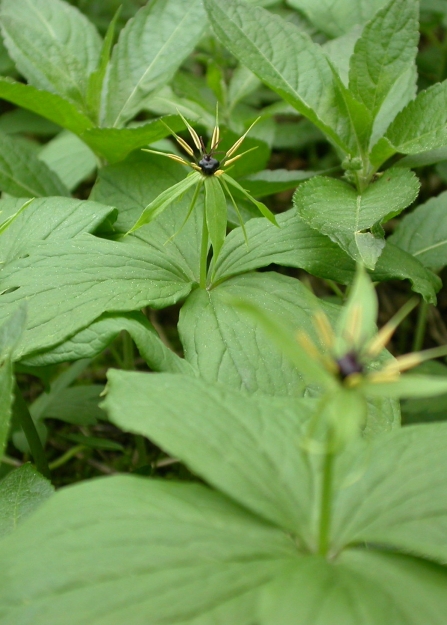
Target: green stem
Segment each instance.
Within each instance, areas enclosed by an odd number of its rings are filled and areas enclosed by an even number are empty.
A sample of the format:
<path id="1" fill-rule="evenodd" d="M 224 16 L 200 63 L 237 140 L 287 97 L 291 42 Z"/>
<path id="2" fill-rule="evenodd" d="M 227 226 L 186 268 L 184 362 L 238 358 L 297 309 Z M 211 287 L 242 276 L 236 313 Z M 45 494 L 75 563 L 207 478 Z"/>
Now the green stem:
<path id="1" fill-rule="evenodd" d="M 27 440 L 36 468 L 41 474 L 50 479 L 50 471 L 44 450 L 39 436 L 37 430 L 26 403 L 17 384 L 15 386 L 14 413 L 20 424 Z"/>
<path id="2" fill-rule="evenodd" d="M 124 331 L 122 335 L 123 343 L 123 369 L 131 371 L 135 369 L 134 357 L 134 350 L 133 339 L 127 331 Z"/>
<path id="3" fill-rule="evenodd" d="M 80 444 L 71 448 L 58 458 L 51 462 L 49 465 L 50 470 L 53 470 L 65 464 L 73 457 L 77 454 L 85 449 L 84 445 Z"/>
<path id="4" fill-rule="evenodd" d="M 333 280 L 327 279 L 326 278 L 326 283 L 341 300 L 344 301 L 345 299 L 345 294 L 340 288 Z"/>
<path id="5" fill-rule="evenodd" d="M 207 276 L 208 268 L 207 264 L 208 254 L 208 247 L 209 239 L 207 223 L 206 218 L 206 211 L 204 206 L 203 216 L 202 235 L 201 245 L 200 262 L 200 287 L 206 290 L 207 280 Z"/>
<path id="6" fill-rule="evenodd" d="M 135 438 L 136 447 L 138 455 L 137 467 L 145 466 L 145 465 L 149 464 L 148 462 L 146 446 L 145 440 L 144 436 L 140 435 L 135 435 L 134 440 Z"/>
<path id="7" fill-rule="evenodd" d="M 429 304 L 423 300 L 420 304 L 418 312 L 418 315 L 415 333 L 413 344 L 413 351 L 418 351 L 422 350 L 425 333 L 427 322 L 427 317 Z"/>
<path id="8" fill-rule="evenodd" d="M 326 452 L 324 456 L 323 465 L 323 470 L 321 494 L 320 516 L 319 537 L 319 544 L 318 551 L 319 555 L 326 556 L 329 549 L 330 528 L 331 522 L 332 494 L 333 468 L 334 464 L 334 453 L 331 449 L 331 430 L 329 427 L 328 431 Z"/>

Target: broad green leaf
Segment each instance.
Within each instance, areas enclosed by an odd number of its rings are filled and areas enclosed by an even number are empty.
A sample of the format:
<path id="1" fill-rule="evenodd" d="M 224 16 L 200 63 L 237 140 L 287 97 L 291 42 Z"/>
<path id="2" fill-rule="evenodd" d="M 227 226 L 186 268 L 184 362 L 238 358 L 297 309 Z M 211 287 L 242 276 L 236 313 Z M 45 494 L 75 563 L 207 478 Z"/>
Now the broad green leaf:
<path id="1" fill-rule="evenodd" d="M 47 164 L 50 169 L 55 172 L 68 189 L 72 191 L 84 180 L 93 174 L 98 165 L 97 159 L 88 146 L 75 135 L 68 131 L 63 131 L 45 145 L 38 155 L 38 159 Z"/>
<path id="2" fill-rule="evenodd" d="M 142 313 L 138 312 L 118 315 L 106 313 L 90 325 L 73 336 L 50 350 L 30 356 L 24 359 L 24 364 L 31 366 L 42 366 L 87 358 L 93 358 L 104 350 L 123 330 L 127 331 L 135 342 L 140 354 L 151 368 L 156 371 L 164 371 L 194 375 L 195 373 L 191 366 L 183 359 L 179 357 L 163 343 L 153 327 Z"/>
<path id="3" fill-rule="evenodd" d="M 225 4 L 217 3 L 212 0 L 204 0 L 212 26 L 224 45 L 245 65 L 263 81 L 301 113 L 307 117 L 344 150 L 347 150 L 345 134 L 350 132 L 350 122 L 340 111 L 335 102 L 336 96 L 332 72 L 326 56 L 319 46 L 313 43 L 308 36 L 291 23 L 258 7 L 251 7 L 239 0 L 227 0 Z"/>
<path id="4" fill-rule="evenodd" d="M 249 244 L 247 249 L 241 228 L 235 228 L 227 237 L 218 260 L 214 277 L 214 284 L 233 275 L 249 271 L 272 264 L 301 268 L 314 275 L 344 284 L 350 284 L 354 277 L 355 263 L 338 245 L 306 224 L 296 215 L 296 211 L 292 209 L 276 217 L 281 228 L 277 228 L 261 219 L 252 219 L 245 225 Z M 374 280 L 382 281 L 394 279 L 402 280 L 406 279 L 410 280 L 413 290 L 423 295 L 424 299 L 432 303 L 436 303 L 436 293 L 441 287 L 441 280 L 426 268 L 415 258 L 394 245 L 387 242 L 374 271 L 371 274 Z"/>
<path id="5" fill-rule="evenodd" d="M 336 494 L 332 533 L 332 548 L 334 553 L 347 544 L 366 543 L 379 544 L 419 555 L 445 564 L 447 560 L 447 549 L 444 537 L 447 530 L 447 458 L 445 452 L 447 441 L 447 424 L 425 424 L 406 427 L 393 433 L 377 437 L 371 447 L 357 452 L 355 463 L 345 468 L 348 485 Z"/>
<path id="6" fill-rule="evenodd" d="M 248 513 L 224 497 L 199 484 L 168 483 L 131 476 L 95 480 L 59 491 L 13 534 L 1 543 L 0 617 L 5 625 L 19 622 L 36 625 L 57 625 L 62 613 L 66 625 L 89 623 L 97 625 L 116 625 L 124 622 L 134 625 L 138 623 L 195 625 L 216 622 L 252 625 L 255 606 L 255 600 L 260 587 L 273 578 L 288 560 L 295 557 L 296 547 L 286 534 Z"/>
<path id="7" fill-rule="evenodd" d="M 204 186 L 205 194 L 205 210 L 207 226 L 213 250 L 213 258 L 217 259 L 225 239 L 227 224 L 227 202 L 223 190 L 219 181 L 214 175 L 205 180 Z"/>
<path id="8" fill-rule="evenodd" d="M 428 303 L 436 304 L 436 293 L 440 290 L 442 283 L 439 277 L 423 266 L 419 260 L 390 242 L 387 242 L 383 251 L 376 265 L 374 272 L 371 272 L 371 277 L 380 282 L 384 280 L 397 279 L 401 280 L 407 279 L 411 282 L 412 288 L 415 292 L 420 293 Z"/>
<path id="9" fill-rule="evenodd" d="M 370 157 L 371 162 L 378 168 L 383 162 L 389 158 L 387 146 L 387 142 L 384 143 L 380 140 L 386 132 L 388 128 L 395 118 L 408 103 L 416 97 L 417 85 L 417 71 L 414 63 L 407 71 L 400 75 L 391 87 L 374 120 L 369 146 L 370 152 L 374 153 Z M 376 161 L 377 156 L 380 149 L 386 149 L 382 160 Z M 404 166 L 402 162 L 398 161 L 399 166 Z M 409 169 L 412 166 L 408 165 Z"/>
<path id="10" fill-rule="evenodd" d="M 146 206 L 164 191 L 183 179 L 185 175 L 184 167 L 168 159 L 142 152 L 131 154 L 124 162 L 106 167 L 101 169 L 95 186 L 92 191 L 91 198 L 103 203 L 119 207 L 118 219 L 114 226 L 119 232 L 126 233 L 137 220 Z M 185 225 L 184 222 L 191 199 L 192 190 L 165 210 L 157 219 L 141 228 L 132 236 L 148 245 L 156 248 L 168 258 L 171 257 L 176 264 L 183 267 L 193 281 L 199 282 L 199 263 L 203 208 L 201 199 Z"/>
<path id="11" fill-rule="evenodd" d="M 39 115 L 23 108 L 15 108 L 1 115 L 0 120 L 0 130 L 8 134 L 17 134 L 22 133 L 26 135 L 28 134 L 38 136 L 47 137 L 57 134 L 60 130 L 59 126 Z M 2 86 L 1 78 L 0 80 L 0 91 Z"/>
<path id="12" fill-rule="evenodd" d="M 0 189 L 9 194 L 18 197 L 65 196 L 69 195 L 69 191 L 57 175 L 43 162 L 36 157 L 34 150 L 11 136 L 1 133 L 0 138 Z"/>
<path id="13" fill-rule="evenodd" d="M 9 53 L 16 63 L 19 70 L 34 87 L 55 93 L 76 103 L 85 109 L 85 98 L 89 75 L 97 68 L 101 47 L 101 39 L 92 23 L 78 10 L 62 0 L 4 0 L 1 5 L 0 20 L 3 36 Z"/>
<path id="14" fill-rule="evenodd" d="M 295 399 L 287 401 L 283 398 L 261 396 L 251 397 L 209 382 L 184 376 L 164 374 L 153 376 L 110 370 L 108 376 L 108 392 L 103 407 L 109 415 L 110 420 L 124 430 L 142 434 L 148 437 L 170 454 L 183 460 L 190 469 L 255 513 L 299 535 L 300 547 L 308 546 L 312 507 L 312 484 L 309 478 L 306 455 L 300 447 L 299 441 L 303 435 L 303 427 L 312 415 L 314 404 L 313 400 Z M 279 412 L 281 417 L 272 419 L 272 415 Z"/>
<path id="15" fill-rule="evenodd" d="M 228 86 L 228 109 L 230 113 L 238 102 L 239 102 L 258 88 L 261 84 L 260 80 L 247 68 L 241 64 L 234 71 Z"/>
<path id="16" fill-rule="evenodd" d="M 34 202 L 34 198 L 31 198 L 23 203 L 17 210 L 5 218 L 3 216 L 3 220 L 0 224 L 0 234 L 3 234 L 12 224 L 19 216 L 26 209 Z M 3 206 L 3 210 L 0 210 L 0 214 L 4 212 L 4 208 L 5 202 L 0 202 L 0 206 Z M 12 203 L 8 202 L 10 208 Z M 13 203 L 15 204 L 14 198 Z M 3 240 L 6 241 L 6 239 Z"/>
<path id="17" fill-rule="evenodd" d="M 421 423 L 443 420 L 447 411 L 447 393 L 429 398 L 414 398 L 402 402 L 402 408 L 403 418 L 406 424 Z M 424 363 L 412 370 L 413 373 L 428 375 L 435 375 L 445 379 L 447 378 L 447 366 L 439 361 L 429 361 Z"/>
<path id="18" fill-rule="evenodd" d="M 254 197 L 262 197 L 282 192 L 283 191 L 296 188 L 301 182 L 318 174 L 321 172 L 296 170 L 292 171 L 284 169 L 279 169 L 271 170 L 267 169 L 250 175 L 239 181 L 246 190 Z"/>
<path id="19" fill-rule="evenodd" d="M 1 537 L 14 531 L 22 521 L 37 510 L 37 508 L 53 495 L 54 489 L 50 482 L 35 469 L 29 462 L 10 472 L 0 483 L 0 535 Z"/>
<path id="20" fill-rule="evenodd" d="M 408 167 L 409 168 L 423 167 L 442 162 L 447 160 L 447 146 L 442 147 L 412 155 L 408 155 L 396 162 L 396 166 Z"/>
<path id="21" fill-rule="evenodd" d="M 251 219 L 246 225 L 248 248 L 245 242 L 241 228 L 236 228 L 229 233 L 222 248 L 215 270 L 214 281 L 218 282 L 233 275 L 253 270 L 273 263 L 286 266 L 302 268 L 316 276 L 335 280 L 342 284 L 349 284 L 353 279 L 355 264 L 349 256 L 327 237 L 312 229 L 297 216 L 296 211 L 292 209 L 277 216 L 278 228 L 263 219 Z"/>
<path id="22" fill-rule="evenodd" d="M 397 152 L 404 154 L 417 154 L 422 153 L 419 161 L 413 159 L 408 166 L 412 167 L 437 162 L 439 156 L 435 153 L 435 160 L 428 155 L 428 162 L 424 162 L 424 152 L 430 152 L 447 145 L 447 81 L 443 81 L 418 94 L 417 98 L 408 104 L 399 114 L 388 129 L 386 135 L 374 146 L 372 157 L 379 164 Z"/>
<path id="23" fill-rule="evenodd" d="M 447 191 L 436 197 L 433 197 L 403 218 L 389 240 L 395 245 L 417 258 L 424 266 L 438 271 L 447 264 Z"/>
<path id="24" fill-rule="evenodd" d="M 302 396 L 304 391 L 303 378 L 296 368 L 272 342 L 266 335 L 261 326 L 244 312 L 235 308 L 232 303 L 233 299 L 243 299 L 260 307 L 274 318 L 290 332 L 291 338 L 299 327 L 312 335 L 314 334 L 311 318 L 318 304 L 317 298 L 297 280 L 274 273 L 254 273 L 234 277 L 209 290 L 198 289 L 192 293 L 182 308 L 180 315 L 179 328 L 186 359 L 200 374 L 205 380 L 220 382 L 231 387 L 247 391 L 284 396 Z M 327 305 L 330 315 L 335 310 Z"/>
<path id="25" fill-rule="evenodd" d="M 68 423 L 81 426 L 88 426 L 97 424 L 99 419 L 104 419 L 105 413 L 99 408 L 99 404 L 102 400 L 102 394 L 104 390 L 104 386 L 99 384 L 91 384 L 87 385 L 80 385 L 62 389 L 45 407 L 39 416 L 39 420 L 52 419 L 56 419 Z"/>
<path id="26" fill-rule="evenodd" d="M 170 130 L 165 125 L 167 123 L 172 130 L 177 131 L 184 128 L 183 123 L 178 116 L 176 117 L 168 116 L 164 118 L 149 121 L 135 127 L 123 128 L 95 128 L 87 129 L 80 136 L 94 152 L 106 159 L 108 163 L 113 163 L 123 160 L 132 151 L 164 138 L 170 134 Z"/>
<path id="27" fill-rule="evenodd" d="M 300 216 L 306 223 L 339 244 L 354 260 L 361 261 L 368 269 L 373 269 L 386 243 L 372 232 L 373 226 L 386 222 L 413 202 L 419 192 L 419 181 L 410 170 L 395 168 L 386 171 L 376 182 L 369 185 L 361 195 L 353 187 L 343 181 L 325 177 L 317 177 L 302 184 L 295 193 L 294 202 Z"/>
<path id="28" fill-rule="evenodd" d="M 129 234 L 135 231 L 154 220 L 158 216 L 187 191 L 192 187 L 200 184 L 203 178 L 199 172 L 195 171 L 187 176 L 182 180 L 164 191 L 149 204 L 146 207 L 139 218 L 129 231 Z"/>
<path id="29" fill-rule="evenodd" d="M 308 18 L 317 28 L 331 37 L 338 37 L 346 33 L 355 25 L 362 25 L 372 18 L 376 12 L 386 4 L 388 0 L 357 0 L 354 2 L 351 0 L 319 0 L 317 3 L 312 0 L 288 0 L 289 5 L 303 12 Z"/>
<path id="30" fill-rule="evenodd" d="M 341 80 L 345 86 L 348 86 L 349 78 L 349 69 L 350 59 L 354 51 L 354 47 L 363 30 L 360 24 L 355 24 L 350 30 L 334 39 L 328 41 L 323 44 L 322 48 L 336 70 Z"/>
<path id="31" fill-rule="evenodd" d="M 116 24 L 121 12 L 122 5 L 120 5 L 108 27 L 102 45 L 97 68 L 91 73 L 89 77 L 86 95 L 86 101 L 87 107 L 98 126 L 100 117 L 101 97 L 103 84 L 109 63 L 111 52 L 114 42 Z"/>
<path id="32" fill-rule="evenodd" d="M 6 320 L 0 327 L 0 459 L 2 458 L 4 449 L 7 441 L 12 411 L 14 376 L 11 355 L 20 339 L 26 324 L 27 311 L 26 306 L 22 303 Z"/>
<path id="33" fill-rule="evenodd" d="M 418 0 L 392 0 L 385 7 L 381 9 L 365 27 L 360 38 L 357 40 L 350 64 L 349 88 L 357 99 L 365 104 L 374 116 L 377 114 L 391 89 L 400 76 L 413 68 L 416 55 L 419 34 L 418 29 Z M 401 93 L 396 95 L 395 105 L 399 111 L 402 106 Z"/>
<path id="34" fill-rule="evenodd" d="M 34 87 L 17 82 L 5 77 L 0 77 L 0 98 L 4 99 L 15 104 L 31 111 L 77 134 L 80 134 L 87 129 L 93 127 L 93 122 L 74 104 L 56 94 L 41 90 Z"/>
<path id="35" fill-rule="evenodd" d="M 211 113 L 197 102 L 177 95 L 168 84 L 159 90 L 156 90 L 154 94 L 144 100 L 143 110 L 148 110 L 159 115 L 176 115 L 180 113 L 186 118 L 195 122 L 199 122 L 204 125 L 212 131 L 215 123 L 215 110 Z"/>
<path id="36" fill-rule="evenodd" d="M 32 252 L 28 257 L 9 263 L 0 273 L 0 319 L 4 318 L 22 300 L 27 298 L 29 309 L 29 325 L 22 342 L 15 352 L 15 357 L 19 358 L 38 350 L 56 345 L 91 323 L 106 311 L 126 312 L 148 306 L 160 308 L 170 305 L 187 296 L 193 284 L 182 268 L 166 255 L 157 250 L 133 241 L 118 243 L 84 234 L 67 241 L 52 241 L 34 246 Z"/>
<path id="37" fill-rule="evenodd" d="M 1 234 L 0 261 L 3 270 L 5 264 L 25 256 L 29 253 L 34 244 L 44 241 L 56 240 L 63 241 L 73 238 L 83 232 L 93 232 L 108 216 L 113 215 L 113 209 L 109 206 L 105 206 L 96 202 L 67 198 L 36 198 L 15 218 L 6 231 Z M 22 199 L 9 198 L 0 202 L 1 217 L 16 214 L 27 203 Z"/>
<path id="38" fill-rule="evenodd" d="M 103 85 L 103 109 L 101 115 L 101 126 L 120 127 L 141 109 L 143 101 L 149 94 L 169 81 L 179 66 L 194 48 L 206 25 L 206 19 L 201 0 L 190 0 L 187 6 L 177 0 L 155 0 L 144 7 L 129 21 L 120 34 L 119 40 L 113 51 L 110 65 Z"/>
<path id="39" fill-rule="evenodd" d="M 445 568 L 410 557 L 371 550 L 353 549 L 345 552 L 333 562 L 328 561 L 320 556 L 306 556 L 286 565 L 284 572 L 263 590 L 258 619 L 262 625 L 302 625 L 306 624 L 381 625 L 444 625 L 447 597 L 445 590 L 447 575 Z"/>

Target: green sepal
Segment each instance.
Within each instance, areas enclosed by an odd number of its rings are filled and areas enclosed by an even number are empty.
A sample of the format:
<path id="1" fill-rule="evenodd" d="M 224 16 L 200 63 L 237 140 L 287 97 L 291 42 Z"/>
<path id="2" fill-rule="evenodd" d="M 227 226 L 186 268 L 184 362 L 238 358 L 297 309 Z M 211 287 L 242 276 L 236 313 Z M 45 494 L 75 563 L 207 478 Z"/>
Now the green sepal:
<path id="1" fill-rule="evenodd" d="M 263 216 L 267 218 L 270 222 L 279 227 L 274 214 L 266 207 L 263 203 L 256 200 L 240 185 L 231 177 L 227 173 L 222 173 L 221 176 L 226 182 L 236 188 L 240 192 L 251 202 L 256 206 Z"/>
<path id="2" fill-rule="evenodd" d="M 439 376 L 435 376 L 411 374 L 403 374 L 397 380 L 388 382 L 377 382 L 369 381 L 366 377 L 364 382 L 359 385 L 368 397 L 409 398 L 426 397 L 430 397 L 447 393 L 447 380 Z"/>
<path id="3" fill-rule="evenodd" d="M 126 234 L 129 234 L 137 230 L 144 225 L 150 222 L 159 215 L 173 202 L 200 180 L 201 176 L 199 172 L 193 171 L 185 179 L 174 185 L 163 192 L 157 197 L 146 207 L 138 220 Z"/>
<path id="4" fill-rule="evenodd" d="M 376 321 L 378 309 L 377 297 L 371 281 L 363 266 L 358 264 L 355 278 L 346 304 L 342 309 L 336 325 L 336 343 L 335 348 L 336 356 L 340 357 L 352 351 L 360 353 L 364 345 L 372 338 L 376 331 Z"/>
<path id="5" fill-rule="evenodd" d="M 35 198 L 31 198 L 22 205 L 17 212 L 12 215 L 5 220 L 4 222 L 0 223 L 0 234 L 5 231 L 26 208 L 33 202 Z"/>
<path id="6" fill-rule="evenodd" d="M 216 261 L 226 236 L 227 220 L 227 206 L 224 192 L 218 178 L 214 176 L 209 176 L 205 181 L 205 209 L 207 226 L 213 249 L 213 257 Z"/>

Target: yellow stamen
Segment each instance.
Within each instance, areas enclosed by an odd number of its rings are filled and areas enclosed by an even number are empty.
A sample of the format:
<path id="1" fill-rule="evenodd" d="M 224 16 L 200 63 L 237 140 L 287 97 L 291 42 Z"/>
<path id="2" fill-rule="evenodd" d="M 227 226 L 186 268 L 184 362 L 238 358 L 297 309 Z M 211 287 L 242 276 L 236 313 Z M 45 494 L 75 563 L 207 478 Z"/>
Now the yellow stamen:
<path id="1" fill-rule="evenodd" d="M 176 135 L 174 135 L 177 141 L 181 146 L 190 156 L 194 156 L 194 152 L 190 146 L 180 137 Z"/>
<path id="2" fill-rule="evenodd" d="M 232 155 L 240 146 L 249 132 L 252 128 L 261 118 L 259 116 L 251 125 L 248 129 L 235 143 L 227 152 L 225 155 L 225 158 L 230 158 Z"/>
<path id="3" fill-rule="evenodd" d="M 254 150 L 258 149 L 258 146 L 256 146 L 236 156 L 225 162 L 223 166 L 226 167 L 228 166 L 242 157 L 248 153 L 253 151 Z"/>
<path id="4" fill-rule="evenodd" d="M 308 353 L 311 358 L 316 360 L 321 361 L 321 355 L 318 349 L 313 342 L 309 336 L 303 331 L 299 330 L 296 334 L 296 339 L 303 349 Z"/>
<path id="5" fill-rule="evenodd" d="M 172 154 L 166 154 L 170 159 L 180 163 L 184 165 L 189 166 L 189 163 L 182 158 L 182 157 Z"/>
<path id="6" fill-rule="evenodd" d="M 366 347 L 366 351 L 367 355 L 374 357 L 378 355 L 390 340 L 399 324 L 415 307 L 418 303 L 418 298 L 413 298 L 402 307 L 379 331 Z"/>
<path id="7" fill-rule="evenodd" d="M 348 341 L 353 343 L 354 345 L 358 343 L 360 339 L 361 325 L 363 311 L 361 306 L 357 304 L 352 307 L 350 312 L 350 316 L 347 324 L 348 328 L 348 336 L 344 336 Z"/>
<path id="8" fill-rule="evenodd" d="M 344 385 L 349 388 L 352 388 L 359 385 L 360 383 L 364 378 L 364 376 L 360 373 L 355 372 L 351 374 L 346 377 L 344 381 Z"/>
<path id="9" fill-rule="evenodd" d="M 199 151 L 203 148 L 201 144 L 200 139 L 196 132 L 190 125 L 183 115 L 177 110 L 177 112 L 183 121 L 187 128 L 190 133 L 191 136 L 196 147 Z"/>
<path id="10" fill-rule="evenodd" d="M 218 177 L 225 173 L 223 170 L 220 169 L 215 172 L 214 171 L 214 176 L 217 176 Z"/>
<path id="11" fill-rule="evenodd" d="M 335 335 L 326 315 L 321 311 L 318 310 L 312 317 L 312 321 L 322 341 L 324 346 L 328 351 L 332 350 L 334 345 L 335 339 Z"/>
<path id="12" fill-rule="evenodd" d="M 397 371 L 399 372 L 407 370 L 421 364 L 422 362 L 447 355 L 447 345 L 446 345 L 435 348 L 429 349 L 422 351 L 403 355 L 398 357 L 393 361 L 385 365 L 382 371 Z"/>
<path id="13" fill-rule="evenodd" d="M 216 125 L 213 131 L 211 142 L 211 150 L 213 150 L 217 148 L 219 142 L 220 136 L 220 134 L 219 127 Z"/>
<path id="14" fill-rule="evenodd" d="M 202 174 L 202 171 L 200 167 L 195 163 L 191 162 L 190 165 L 193 168 L 197 171 L 201 172 Z"/>
<path id="15" fill-rule="evenodd" d="M 383 371 L 375 372 L 368 374 L 364 377 L 365 381 L 372 383 L 390 383 L 395 381 L 399 379 L 400 373 L 397 371 L 393 371 L 381 370 Z"/>
<path id="16" fill-rule="evenodd" d="M 170 159 L 181 163 L 182 164 L 189 166 L 189 163 L 186 161 L 181 157 L 177 155 L 164 152 L 147 149 L 142 148 L 142 151 L 170 158 Z"/>

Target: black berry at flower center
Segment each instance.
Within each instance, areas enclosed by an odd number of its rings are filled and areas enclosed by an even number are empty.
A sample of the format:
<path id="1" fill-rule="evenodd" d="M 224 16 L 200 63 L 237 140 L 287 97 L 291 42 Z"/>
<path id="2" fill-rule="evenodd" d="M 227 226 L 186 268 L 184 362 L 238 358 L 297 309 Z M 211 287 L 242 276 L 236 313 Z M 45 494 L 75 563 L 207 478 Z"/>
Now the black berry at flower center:
<path id="1" fill-rule="evenodd" d="M 220 162 L 216 159 L 209 155 L 205 154 L 202 158 L 198 163 L 199 166 L 204 174 L 210 176 L 214 174 L 220 166 Z"/>
<path id="2" fill-rule="evenodd" d="M 336 361 L 339 369 L 339 374 L 341 379 L 343 380 L 350 375 L 354 373 L 363 373 L 363 365 L 359 362 L 357 354 L 350 352 Z"/>

